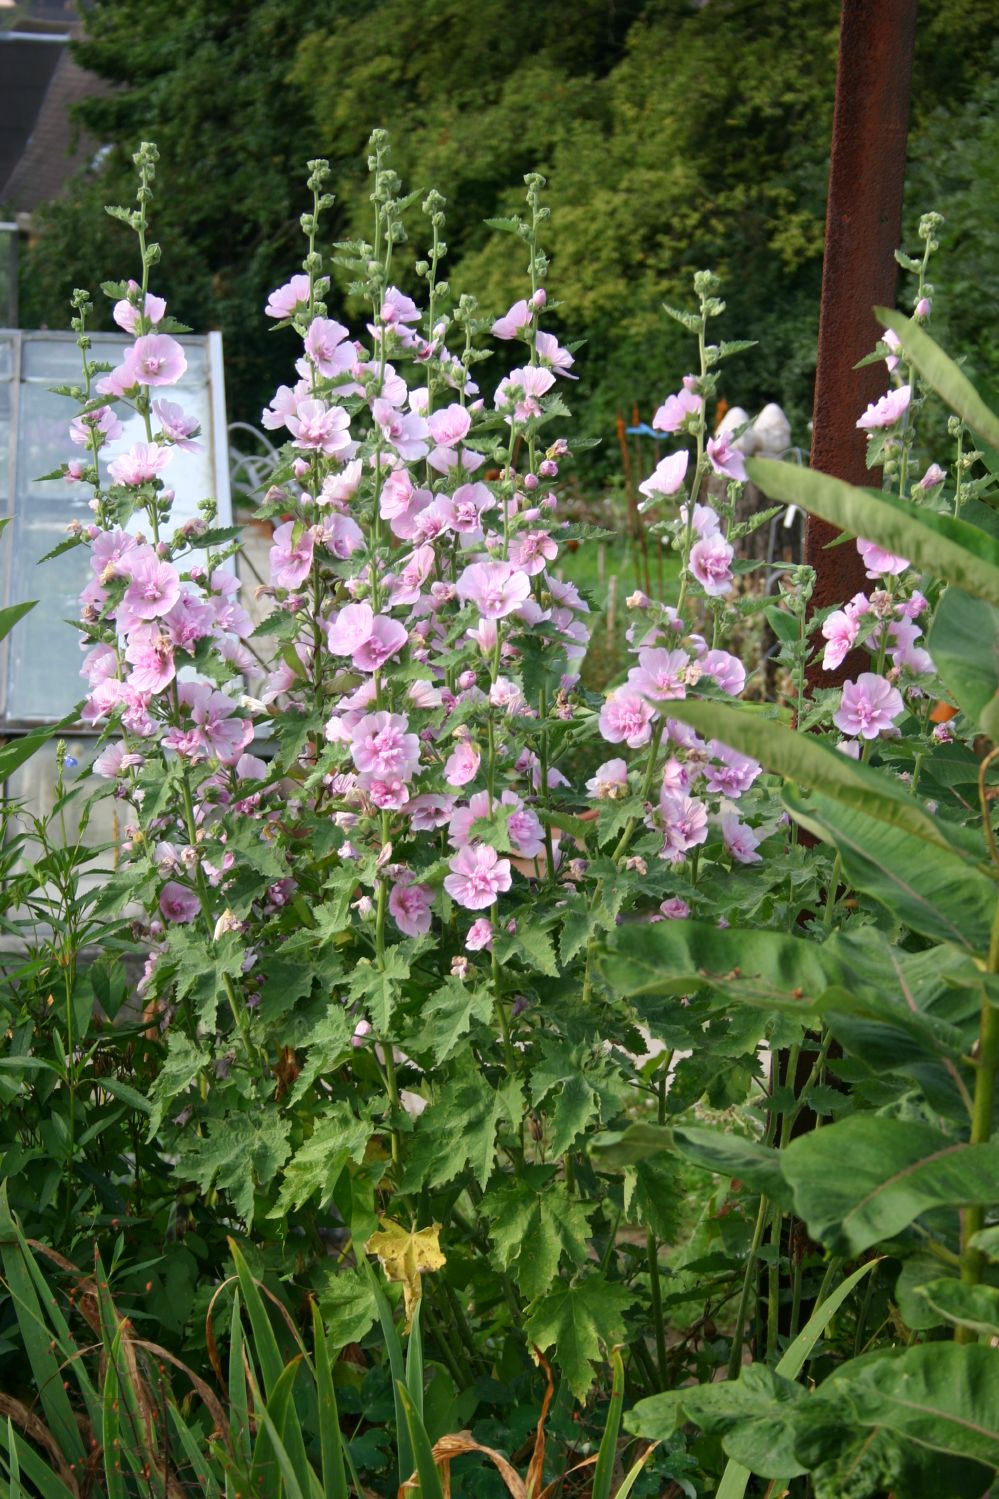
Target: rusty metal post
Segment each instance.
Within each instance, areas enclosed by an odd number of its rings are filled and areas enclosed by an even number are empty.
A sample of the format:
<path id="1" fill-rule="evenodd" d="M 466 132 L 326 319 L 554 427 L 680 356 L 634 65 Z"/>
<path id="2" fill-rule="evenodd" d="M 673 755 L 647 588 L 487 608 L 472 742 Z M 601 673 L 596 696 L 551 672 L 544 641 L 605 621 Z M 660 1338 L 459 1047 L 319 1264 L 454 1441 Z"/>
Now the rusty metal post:
<path id="1" fill-rule="evenodd" d="M 895 252 L 900 236 L 917 0 L 843 0 L 829 182 L 813 422 L 812 467 L 858 485 L 879 484 L 879 475 L 865 469 L 865 435 L 855 427 L 858 415 L 886 389 L 885 366 L 852 367 L 873 348 L 879 334 L 871 307 L 894 304 L 896 280 Z M 805 558 L 818 574 L 812 608 L 840 604 L 867 587 L 864 567 L 853 546 L 823 550 L 838 533 L 828 523 L 810 517 L 806 527 Z M 863 654 L 851 653 L 838 673 L 815 670 L 813 685 L 830 687 L 866 668 Z"/>

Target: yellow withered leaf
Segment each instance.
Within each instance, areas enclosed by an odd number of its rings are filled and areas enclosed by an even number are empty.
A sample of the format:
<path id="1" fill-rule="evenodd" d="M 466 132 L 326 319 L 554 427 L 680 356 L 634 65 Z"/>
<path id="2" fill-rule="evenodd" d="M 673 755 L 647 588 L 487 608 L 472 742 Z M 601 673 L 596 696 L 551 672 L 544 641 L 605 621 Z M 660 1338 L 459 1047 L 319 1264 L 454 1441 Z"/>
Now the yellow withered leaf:
<path id="1" fill-rule="evenodd" d="M 416 1231 L 408 1230 L 394 1220 L 382 1218 L 380 1229 L 367 1242 L 365 1250 L 377 1256 L 389 1280 L 401 1282 L 404 1288 L 405 1326 L 407 1333 L 411 1327 L 413 1315 L 421 1295 L 420 1275 L 443 1267 L 447 1260 L 439 1245 L 440 1224 Z"/>

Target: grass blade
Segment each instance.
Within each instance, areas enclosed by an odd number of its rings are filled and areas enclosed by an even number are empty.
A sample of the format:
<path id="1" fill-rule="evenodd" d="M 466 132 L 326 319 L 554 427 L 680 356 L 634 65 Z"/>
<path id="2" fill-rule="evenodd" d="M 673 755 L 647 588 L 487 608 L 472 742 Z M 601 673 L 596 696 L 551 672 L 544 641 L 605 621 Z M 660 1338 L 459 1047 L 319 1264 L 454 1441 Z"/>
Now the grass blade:
<path id="1" fill-rule="evenodd" d="M 339 1416 L 329 1356 L 329 1346 L 318 1305 L 313 1301 L 312 1310 L 315 1372 L 316 1376 L 324 1499 L 349 1499 L 344 1463 L 344 1442 L 339 1423 Z"/>
<path id="2" fill-rule="evenodd" d="M 619 1348 L 614 1348 L 611 1353 L 612 1389 L 605 1429 L 600 1445 L 592 1486 L 592 1499 L 609 1499 L 616 1457 L 624 1399 L 624 1368 Z"/>
<path id="3" fill-rule="evenodd" d="M 444 1499 L 444 1493 L 429 1437 L 405 1384 L 400 1381 L 397 1385 L 409 1436 L 415 1457 L 415 1468 L 420 1484 L 420 1499 Z M 407 1472 L 402 1475 L 403 1481 L 411 1475 Z"/>

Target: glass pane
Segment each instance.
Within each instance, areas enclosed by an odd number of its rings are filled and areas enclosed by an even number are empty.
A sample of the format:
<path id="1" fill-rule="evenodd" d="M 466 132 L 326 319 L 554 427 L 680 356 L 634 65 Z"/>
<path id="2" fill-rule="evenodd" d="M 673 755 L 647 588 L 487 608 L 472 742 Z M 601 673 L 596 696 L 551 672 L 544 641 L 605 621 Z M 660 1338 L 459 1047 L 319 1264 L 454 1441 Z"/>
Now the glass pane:
<path id="1" fill-rule="evenodd" d="M 77 452 L 67 435 L 74 410 L 71 400 L 51 393 L 50 386 L 77 382 L 80 356 L 71 335 L 24 335 L 22 349 L 22 373 L 17 438 L 17 490 L 12 542 L 11 602 L 38 598 L 39 606 L 21 621 L 9 639 L 6 717 L 12 722 L 51 720 L 65 715 L 81 697 L 79 633 L 70 622 L 78 616 L 78 597 L 89 576 L 86 550 L 77 548 L 38 567 L 38 560 L 65 538 L 68 522 L 90 520 L 89 490 L 61 479 L 42 482 L 39 476 L 53 471 Z M 172 518 L 178 524 L 197 515 L 198 502 L 214 493 L 214 435 L 211 429 L 212 402 L 207 341 L 187 338 L 183 342 L 189 365 L 183 381 L 163 394 L 202 422 L 204 451 L 192 454 L 175 449 L 165 476 L 176 494 Z M 124 434 L 101 455 L 109 461 L 146 437 L 143 419 L 120 406 Z M 94 338 L 94 357 L 118 362 L 125 340 L 112 336 Z M 129 525 L 132 531 L 149 530 L 144 517 L 136 516 Z M 0 376 L 0 443 L 3 435 L 3 384 Z"/>

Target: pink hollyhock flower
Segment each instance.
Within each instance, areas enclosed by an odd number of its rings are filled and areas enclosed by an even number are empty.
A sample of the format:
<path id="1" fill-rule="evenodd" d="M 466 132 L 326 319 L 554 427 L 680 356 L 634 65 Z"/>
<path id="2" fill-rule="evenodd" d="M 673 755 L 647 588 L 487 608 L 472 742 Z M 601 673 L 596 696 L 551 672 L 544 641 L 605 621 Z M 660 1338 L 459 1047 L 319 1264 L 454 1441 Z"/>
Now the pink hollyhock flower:
<path id="1" fill-rule="evenodd" d="M 905 571 L 910 565 L 909 561 L 883 549 L 876 544 L 858 537 L 856 542 L 857 550 L 865 564 L 867 578 L 876 579 L 884 575 L 896 576 Z"/>
<path id="2" fill-rule="evenodd" d="M 214 754 L 222 764 L 231 765 L 238 761 L 242 752 L 255 736 L 252 723 L 233 714 L 235 704 L 226 694 L 200 683 L 182 683 L 179 689 L 180 701 L 190 706 L 192 720 L 197 726 L 197 739 L 210 754 Z"/>
<path id="3" fill-rule="evenodd" d="M 717 597 L 726 593 L 732 585 L 733 578 L 731 566 L 735 550 L 719 533 L 697 541 L 691 549 L 689 571 L 709 596 Z"/>
<path id="4" fill-rule="evenodd" d="M 856 682 L 846 681 L 843 686 L 840 706 L 833 718 L 834 724 L 845 734 L 871 739 L 893 728 L 894 722 L 904 711 L 904 703 L 899 691 L 884 678 L 874 673 L 861 673 Z"/>
<path id="5" fill-rule="evenodd" d="M 168 636 L 163 634 L 158 625 L 151 623 L 131 631 L 124 657 L 134 667 L 129 677 L 129 686 L 136 692 L 153 694 L 161 692 L 176 676 L 172 643 Z"/>
<path id="6" fill-rule="evenodd" d="M 456 788 L 466 785 L 474 779 L 478 772 L 481 759 L 480 752 L 470 740 L 460 740 L 444 766 L 444 775 L 447 783 Z"/>
<path id="7" fill-rule="evenodd" d="M 513 417 L 515 421 L 524 422 L 542 414 L 541 399 L 555 383 L 555 376 L 552 371 L 539 366 L 527 366 L 512 371 L 496 388 L 494 403 L 497 410 L 506 411 L 513 405 Z"/>
<path id="8" fill-rule="evenodd" d="M 477 918 L 470 928 L 465 941 L 465 947 L 467 951 L 475 952 L 485 949 L 491 950 L 493 938 L 492 924 L 488 918 Z"/>
<path id="9" fill-rule="evenodd" d="M 720 522 L 718 514 L 711 506 L 695 503 L 693 516 L 692 531 L 699 539 L 717 534 L 720 529 Z M 688 506 L 682 505 L 679 512 L 681 520 L 686 527 L 688 519 Z"/>
<path id="10" fill-rule="evenodd" d="M 235 765 L 235 770 L 238 780 L 267 780 L 268 770 L 266 762 L 256 756 L 244 752 L 238 758 Z"/>
<path id="11" fill-rule="evenodd" d="M 431 912 L 433 900 L 433 891 L 429 885 L 417 883 L 406 883 L 402 879 L 392 886 L 388 900 L 389 911 L 398 927 L 408 937 L 418 937 L 427 933 L 431 926 Z"/>
<path id="12" fill-rule="evenodd" d="M 100 394 L 117 398 L 125 396 L 130 392 L 136 389 L 138 382 L 135 370 L 128 362 L 126 356 L 121 364 L 97 380 L 95 388 Z"/>
<path id="13" fill-rule="evenodd" d="M 681 861 L 689 850 L 705 842 L 708 832 L 706 805 L 698 799 L 685 796 L 681 798 L 663 794 L 660 798 L 660 810 L 663 824 L 664 842 L 659 856 L 673 863 Z"/>
<path id="14" fill-rule="evenodd" d="M 757 851 L 760 840 L 753 829 L 740 821 L 735 814 L 724 814 L 720 821 L 724 845 L 734 860 L 742 864 L 761 862 L 761 856 Z"/>
<path id="15" fill-rule="evenodd" d="M 703 398 L 695 391 L 696 381 L 694 376 L 688 375 L 683 379 L 681 392 L 668 396 L 663 404 L 656 412 L 652 420 L 652 427 L 658 432 L 672 434 L 678 431 L 685 421 L 692 416 L 699 416 L 703 406 Z"/>
<path id="16" fill-rule="evenodd" d="M 651 736 L 650 724 L 655 716 L 654 711 L 642 695 L 627 687 L 622 687 L 613 692 L 604 703 L 599 718 L 599 728 L 601 735 L 607 742 L 616 743 L 624 742 L 631 748 L 637 748 L 648 742 Z"/>
<path id="17" fill-rule="evenodd" d="M 529 576 L 535 576 L 544 571 L 547 564 L 554 561 L 558 555 L 558 545 L 548 533 L 543 531 L 520 532 L 510 543 L 510 562 Z"/>
<path id="18" fill-rule="evenodd" d="M 885 363 L 889 372 L 893 372 L 899 364 L 898 352 L 902 346 L 897 334 L 891 329 L 887 329 L 882 332 L 882 341 L 890 351 L 885 357 Z"/>
<path id="19" fill-rule="evenodd" d="M 367 672 L 377 671 L 407 644 L 408 634 L 404 625 L 384 615 L 376 615 L 373 620 L 371 634 L 352 652 L 352 662 L 356 669 Z"/>
<path id="20" fill-rule="evenodd" d="M 374 623 L 374 612 L 366 601 L 345 605 L 328 625 L 327 636 L 329 648 L 335 655 L 351 655 L 370 638 Z"/>
<path id="21" fill-rule="evenodd" d="M 193 440 L 200 432 L 200 425 L 196 418 L 186 414 L 178 404 L 163 399 L 153 402 L 152 409 L 160 423 L 163 435 L 171 439 L 175 446 L 189 452 L 203 452 L 203 445 Z"/>
<path id="22" fill-rule="evenodd" d="M 744 454 L 734 445 L 730 433 L 724 431 L 708 439 L 706 447 L 708 459 L 714 472 L 744 484 L 747 480 Z"/>
<path id="23" fill-rule="evenodd" d="M 331 554 L 341 560 L 346 560 L 365 545 L 363 532 L 360 527 L 351 517 L 339 513 L 325 517 L 322 526 L 321 542 Z"/>
<path id="24" fill-rule="evenodd" d="M 285 414 L 285 423 L 295 439 L 294 446 L 303 450 L 320 452 L 331 457 L 343 453 L 351 447 L 349 428 L 349 415 L 344 408 L 337 406 L 327 407 L 323 401 L 316 399 L 306 399 L 298 402 L 295 411 Z"/>
<path id="25" fill-rule="evenodd" d="M 530 581 L 525 573 L 514 568 L 509 562 L 488 561 L 469 565 L 459 578 L 456 585 L 457 594 L 464 602 L 474 604 L 486 619 L 498 619 L 507 616 L 519 607 L 530 595 Z"/>
<path id="26" fill-rule="evenodd" d="M 669 651 L 658 648 L 645 648 L 638 652 L 639 665 L 628 672 L 628 683 L 636 691 L 654 700 L 683 699 L 686 695 L 685 674 L 690 663 L 690 659 L 684 650 Z"/>
<path id="27" fill-rule="evenodd" d="M 432 831 L 447 824 L 451 818 L 454 808 L 454 798 L 446 795 L 422 794 L 411 800 L 407 808 L 411 827 L 414 832 L 423 832 Z"/>
<path id="28" fill-rule="evenodd" d="M 947 476 L 946 471 L 934 462 L 927 469 L 917 486 L 921 490 L 926 492 L 943 483 Z"/>
<path id="29" fill-rule="evenodd" d="M 713 649 L 705 652 L 699 659 L 697 663 L 703 676 L 710 677 L 726 695 L 737 696 L 741 694 L 745 686 L 746 674 L 745 666 L 739 658 L 726 651 L 719 649 Z"/>
<path id="30" fill-rule="evenodd" d="M 175 924 L 187 924 L 194 920 L 200 912 L 200 905 L 197 895 L 191 890 L 173 881 L 169 881 L 165 885 L 160 896 L 159 907 L 164 919 Z"/>
<path id="31" fill-rule="evenodd" d="M 499 894 L 509 890 L 512 883 L 511 868 L 508 859 L 501 859 L 492 847 L 482 844 L 467 846 L 459 850 L 450 861 L 451 874 L 444 879 L 444 887 L 455 902 L 466 909 L 479 910 L 487 908 L 493 904 Z"/>
<path id="32" fill-rule="evenodd" d="M 433 548 L 428 545 L 421 545 L 402 561 L 399 571 L 392 584 L 389 599 L 390 606 L 395 607 L 405 604 L 415 604 L 420 597 L 423 584 L 432 572 L 436 558 Z"/>
<path id="33" fill-rule="evenodd" d="M 461 535 L 471 535 L 481 530 L 481 518 L 484 513 L 495 507 L 496 502 L 492 493 L 484 483 L 477 482 L 460 485 L 454 492 L 449 501 L 452 528 Z"/>
<path id="34" fill-rule="evenodd" d="M 900 602 L 897 607 L 900 614 L 904 617 L 912 619 L 918 618 L 928 607 L 928 601 L 923 594 L 916 589 L 908 600 Z"/>
<path id="35" fill-rule="evenodd" d="M 126 750 L 124 744 L 118 740 L 108 745 L 96 758 L 93 763 L 93 772 L 102 778 L 113 779 L 120 774 L 126 754 Z"/>
<path id="36" fill-rule="evenodd" d="M 710 740 L 708 747 L 709 754 L 719 763 L 705 766 L 706 783 L 709 790 L 735 800 L 751 787 L 761 773 L 762 766 L 750 757 L 744 755 L 717 740 Z"/>
<path id="37" fill-rule="evenodd" d="M 109 464 L 109 474 L 115 483 L 132 486 L 141 484 L 155 478 L 171 459 L 172 455 L 169 449 L 160 447 L 156 442 L 138 443 L 132 446 L 127 454 L 119 457 Z"/>
<path id="38" fill-rule="evenodd" d="M 284 320 L 292 317 L 300 305 L 309 303 L 310 293 L 309 277 L 304 274 L 296 274 L 285 284 L 271 292 L 265 305 L 266 315 L 279 320 Z M 325 281 L 318 284 L 325 286 Z"/>
<path id="39" fill-rule="evenodd" d="M 915 643 L 923 634 L 921 628 L 909 620 L 904 618 L 889 623 L 888 630 L 893 643 L 891 653 L 893 663 L 896 667 L 908 669 L 917 674 L 929 674 L 935 670 L 931 655 L 923 648 L 917 647 Z"/>
<path id="40" fill-rule="evenodd" d="M 179 381 L 187 369 L 187 359 L 181 346 L 172 336 L 161 334 L 148 334 L 141 337 L 126 351 L 124 362 L 135 383 L 151 386 L 172 385 Z"/>
<path id="41" fill-rule="evenodd" d="M 652 475 L 639 485 L 639 490 L 651 502 L 659 495 L 670 496 L 678 492 L 683 484 L 689 461 L 689 456 L 686 450 L 681 450 L 662 459 L 658 464 Z"/>
<path id="42" fill-rule="evenodd" d="M 103 443 L 115 441 L 124 431 L 121 421 L 109 406 L 101 406 L 73 419 L 70 425 L 70 437 L 73 442 L 81 446 L 89 446 L 94 432 L 98 434 Z"/>
<path id="43" fill-rule="evenodd" d="M 820 632 L 827 643 L 823 655 L 823 669 L 829 671 L 837 669 L 856 642 L 859 631 L 859 616 L 849 614 L 842 610 L 836 610 L 823 621 Z"/>
<path id="44" fill-rule="evenodd" d="M 339 474 L 326 476 L 317 500 L 322 504 L 348 502 L 357 491 L 362 477 L 362 464 L 358 458 L 348 462 Z"/>
<path id="45" fill-rule="evenodd" d="M 566 349 L 559 345 L 553 334 L 539 330 L 535 336 L 535 347 L 538 358 L 546 366 L 552 368 L 555 374 L 574 380 L 579 378 L 569 372 L 575 361 L 572 354 Z"/>
<path id="46" fill-rule="evenodd" d="M 112 317 L 116 324 L 133 338 L 139 331 L 140 317 L 137 300 L 140 289 L 137 283 L 131 281 L 128 288 L 136 297 L 136 302 L 125 299 L 117 301 L 112 310 Z M 143 315 L 148 324 L 157 325 L 165 315 L 167 303 L 163 298 L 147 292 L 143 303 Z"/>
<path id="47" fill-rule="evenodd" d="M 855 760 L 859 760 L 861 755 L 861 746 L 857 740 L 841 740 L 835 746 L 836 750 L 842 753 L 848 757 Z"/>
<path id="48" fill-rule="evenodd" d="M 274 430 L 287 425 L 288 418 L 296 415 L 299 403 L 310 398 L 307 383 L 301 380 L 294 389 L 284 385 L 280 385 L 272 399 L 270 405 L 261 412 L 261 423 L 266 430 Z"/>
<path id="49" fill-rule="evenodd" d="M 907 412 L 911 399 L 911 387 L 907 384 L 890 391 L 868 406 L 867 411 L 856 421 L 856 427 L 865 430 L 872 430 L 884 428 L 894 425 Z"/>
<path id="50" fill-rule="evenodd" d="M 690 912 L 689 904 L 679 897 L 672 897 L 662 902 L 659 909 L 665 919 L 672 920 L 688 919 Z"/>
<path id="51" fill-rule="evenodd" d="M 312 565 L 314 549 L 314 540 L 311 531 L 303 530 L 296 541 L 294 537 L 296 522 L 288 521 L 276 528 L 273 534 L 273 543 L 269 555 L 271 580 L 276 587 L 292 589 L 297 588 L 309 575 Z"/>
<path id="52" fill-rule="evenodd" d="M 429 430 L 427 422 L 420 416 L 413 414 L 403 414 L 386 400 L 379 398 L 372 403 L 372 416 L 384 439 L 393 447 L 403 460 L 411 462 L 426 458 L 429 448 L 428 442 Z"/>
<path id="53" fill-rule="evenodd" d="M 430 435 L 436 445 L 445 448 L 452 448 L 464 440 L 471 428 L 471 416 L 467 409 L 455 402 L 444 409 L 434 412 L 427 420 Z"/>
<path id="54" fill-rule="evenodd" d="M 395 327 L 401 332 L 399 325 L 413 324 L 419 321 L 421 314 L 415 302 L 396 287 L 392 286 L 387 289 L 379 314 L 380 321 L 384 324 Z"/>
<path id="55" fill-rule="evenodd" d="M 124 596 L 124 603 L 132 615 L 139 619 L 150 620 L 169 613 L 180 597 L 180 579 L 175 569 L 168 563 L 159 559 L 152 547 L 141 547 L 129 556 L 129 569 L 131 580 Z"/>
<path id="56" fill-rule="evenodd" d="M 117 658 L 114 650 L 108 645 L 100 644 L 93 647 L 84 658 L 84 663 L 79 674 L 87 679 L 90 687 L 113 676 L 117 673 Z"/>
<path id="57" fill-rule="evenodd" d="M 336 321 L 324 318 L 314 318 L 310 324 L 305 339 L 305 347 L 307 355 L 319 373 L 328 378 L 334 378 L 352 369 L 356 361 L 356 351 L 352 342 L 345 342 L 348 338 L 348 330 Z"/>
<path id="58" fill-rule="evenodd" d="M 407 782 L 416 772 L 419 765 L 419 740 L 417 735 L 408 732 L 408 720 L 405 715 L 381 711 L 365 716 L 353 727 L 351 752 L 356 770 L 381 778 L 397 777 Z"/>
<path id="59" fill-rule="evenodd" d="M 695 766 L 680 761 L 672 756 L 664 763 L 661 787 L 661 793 L 672 797 L 683 796 L 687 794 L 695 777 Z"/>
<path id="60" fill-rule="evenodd" d="M 530 324 L 533 315 L 526 300 L 521 299 L 514 304 L 503 317 L 496 320 L 491 326 L 490 330 L 494 337 L 504 340 L 512 340 L 525 328 Z"/>
<path id="61" fill-rule="evenodd" d="M 407 784 L 400 777 L 391 777 L 381 778 L 374 775 L 361 773 L 357 778 L 357 786 L 364 790 L 375 806 L 382 810 L 401 810 L 408 804 L 409 796 Z"/>

